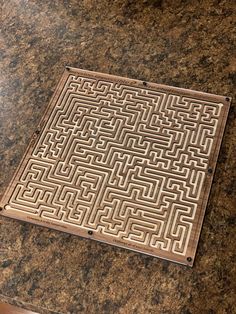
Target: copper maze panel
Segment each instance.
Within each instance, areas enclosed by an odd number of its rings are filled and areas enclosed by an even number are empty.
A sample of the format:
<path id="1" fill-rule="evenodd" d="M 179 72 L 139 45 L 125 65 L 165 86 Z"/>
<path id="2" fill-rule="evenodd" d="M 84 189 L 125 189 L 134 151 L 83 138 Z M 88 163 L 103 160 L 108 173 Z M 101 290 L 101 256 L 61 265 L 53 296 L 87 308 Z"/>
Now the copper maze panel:
<path id="1" fill-rule="evenodd" d="M 49 105 L 7 190 L 1 201 L 1 214 L 10 217 L 56 229 L 191 266 L 193 263 L 216 162 L 230 104 L 230 99 L 225 97 L 98 73 L 72 68 L 66 68 Z"/>

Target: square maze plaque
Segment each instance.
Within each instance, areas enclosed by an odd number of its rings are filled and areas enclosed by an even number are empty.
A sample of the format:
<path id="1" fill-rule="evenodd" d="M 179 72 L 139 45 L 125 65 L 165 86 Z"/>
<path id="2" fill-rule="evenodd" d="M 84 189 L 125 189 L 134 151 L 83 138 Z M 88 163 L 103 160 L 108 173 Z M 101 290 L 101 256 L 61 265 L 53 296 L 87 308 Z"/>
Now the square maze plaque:
<path id="1" fill-rule="evenodd" d="M 67 67 L 64 72 L 37 130 L 32 137 L 26 152 L 0 203 L 2 215 L 78 235 L 176 262 L 192 266 L 195 256 L 198 241 L 230 103 L 230 98 L 189 90 L 151 83 Z"/>

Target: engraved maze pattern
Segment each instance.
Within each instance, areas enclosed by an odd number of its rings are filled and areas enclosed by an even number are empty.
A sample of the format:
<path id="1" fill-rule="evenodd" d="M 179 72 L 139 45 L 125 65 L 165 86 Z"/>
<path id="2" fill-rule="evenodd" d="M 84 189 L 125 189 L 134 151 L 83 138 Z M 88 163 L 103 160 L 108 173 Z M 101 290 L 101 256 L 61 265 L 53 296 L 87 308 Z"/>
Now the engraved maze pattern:
<path id="1" fill-rule="evenodd" d="M 69 75 L 57 102 L 40 135 L 10 198 L 9 208 L 26 212 L 33 217 L 49 218 L 62 224 L 77 226 L 86 230 L 91 230 L 120 239 L 185 256 L 192 230 L 206 172 L 208 161 L 219 120 L 222 104 L 172 94 L 152 88 L 144 87 L 136 87 L 114 81 L 93 78 L 80 75 Z"/>

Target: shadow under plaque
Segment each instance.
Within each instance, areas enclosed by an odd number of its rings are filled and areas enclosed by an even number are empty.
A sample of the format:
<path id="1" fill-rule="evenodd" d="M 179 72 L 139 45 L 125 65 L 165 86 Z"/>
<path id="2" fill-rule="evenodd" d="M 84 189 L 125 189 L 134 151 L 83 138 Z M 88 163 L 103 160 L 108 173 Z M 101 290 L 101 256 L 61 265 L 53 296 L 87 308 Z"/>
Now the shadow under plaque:
<path id="1" fill-rule="evenodd" d="M 176 262 L 192 266 L 194 260 L 201 228 L 225 125 L 230 104 L 230 98 L 221 96 L 104 74 L 67 67 L 64 72 L 44 115 L 31 140 L 24 156 L 0 203 L 2 215 L 78 235 Z"/>

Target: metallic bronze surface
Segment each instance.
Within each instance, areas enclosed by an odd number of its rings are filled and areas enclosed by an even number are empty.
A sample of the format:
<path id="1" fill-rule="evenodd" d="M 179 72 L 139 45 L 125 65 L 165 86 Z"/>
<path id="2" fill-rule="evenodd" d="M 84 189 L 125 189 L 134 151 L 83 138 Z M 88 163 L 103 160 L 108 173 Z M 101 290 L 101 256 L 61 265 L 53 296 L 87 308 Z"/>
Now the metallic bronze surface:
<path id="1" fill-rule="evenodd" d="M 193 263 L 215 167 L 230 104 L 230 100 L 226 97 L 172 87 L 72 68 L 66 68 L 49 105 L 8 188 L 0 203 L 2 215 L 71 233 L 191 266 Z"/>
<path id="2" fill-rule="evenodd" d="M 0 303 L 0 313 L 3 314 L 40 314 L 35 312 L 34 312 L 17 307 L 9 304 L 4 303 Z"/>

